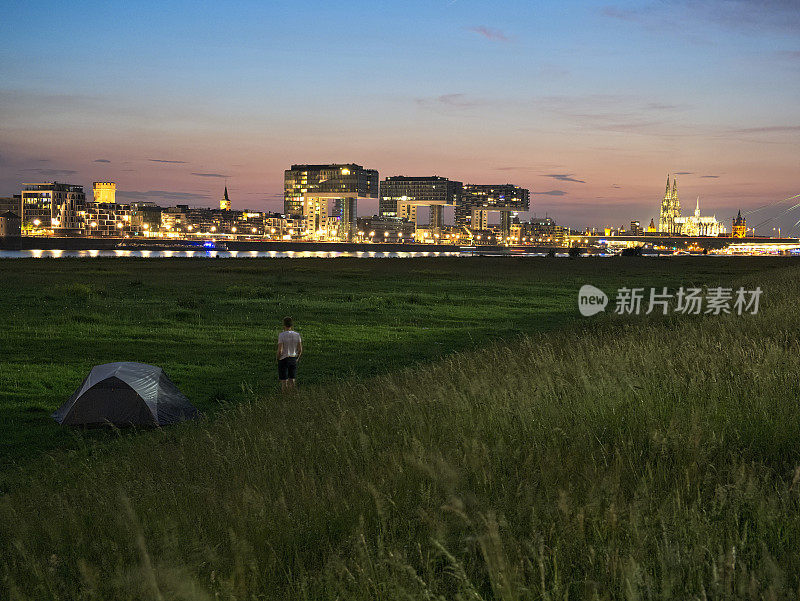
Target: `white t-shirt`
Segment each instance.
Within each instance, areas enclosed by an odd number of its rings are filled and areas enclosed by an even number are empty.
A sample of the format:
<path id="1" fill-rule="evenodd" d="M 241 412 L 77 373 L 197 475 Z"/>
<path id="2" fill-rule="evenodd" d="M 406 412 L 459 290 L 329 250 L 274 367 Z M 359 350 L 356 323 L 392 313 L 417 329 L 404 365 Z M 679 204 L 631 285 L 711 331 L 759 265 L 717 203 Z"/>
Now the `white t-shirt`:
<path id="1" fill-rule="evenodd" d="M 283 345 L 279 359 L 282 359 L 288 357 L 296 357 L 298 354 L 298 349 L 301 342 L 301 337 L 296 331 L 290 330 L 283 330 L 278 337 L 278 342 Z"/>

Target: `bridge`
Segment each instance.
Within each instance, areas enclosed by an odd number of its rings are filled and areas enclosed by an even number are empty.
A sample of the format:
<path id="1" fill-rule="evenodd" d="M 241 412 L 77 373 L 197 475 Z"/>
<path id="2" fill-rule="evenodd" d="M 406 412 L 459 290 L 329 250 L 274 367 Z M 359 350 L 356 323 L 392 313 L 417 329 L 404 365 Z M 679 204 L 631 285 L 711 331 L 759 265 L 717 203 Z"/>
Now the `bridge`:
<path id="1" fill-rule="evenodd" d="M 571 245 L 583 247 L 600 246 L 607 246 L 611 248 L 623 248 L 641 246 L 648 246 L 674 249 L 679 251 L 692 249 L 709 250 L 718 250 L 733 247 L 751 247 L 774 248 L 778 250 L 787 250 L 800 248 L 800 238 L 789 238 L 757 237 L 751 236 L 740 238 L 724 236 L 714 237 L 697 236 L 697 237 L 654 234 L 639 235 L 589 236 L 569 236 Z"/>

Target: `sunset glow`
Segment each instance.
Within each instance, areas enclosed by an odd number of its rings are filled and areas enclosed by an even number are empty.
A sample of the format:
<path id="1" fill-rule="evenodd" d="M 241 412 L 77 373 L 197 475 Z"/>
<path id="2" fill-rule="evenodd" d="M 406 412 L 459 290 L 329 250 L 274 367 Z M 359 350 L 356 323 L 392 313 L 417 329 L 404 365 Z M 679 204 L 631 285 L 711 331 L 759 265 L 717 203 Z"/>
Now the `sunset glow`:
<path id="1" fill-rule="evenodd" d="M 0 19 L 0 195 L 18 194 L 24 182 L 55 180 L 90 186 L 92 181 L 116 181 L 118 199 L 216 206 L 226 183 L 234 208 L 279 211 L 283 205 L 283 172 L 290 164 L 354 162 L 379 171 L 381 178 L 396 175 L 439 175 L 468 183 L 510 183 L 531 189 L 531 211 L 573 227 L 617 225 L 656 217 L 667 173 L 677 176 L 681 195 L 691 206 L 699 195 L 704 211 L 729 224 L 738 209 L 745 210 L 798 193 L 800 186 L 800 18 L 795 2 L 727 0 L 622 3 L 426 0 L 406 2 L 249 2 L 201 4 L 185 2 L 137 3 L 10 3 Z M 376 213 L 378 201 L 358 203 L 359 215 Z M 782 224 L 788 228 L 798 219 L 787 215 Z"/>

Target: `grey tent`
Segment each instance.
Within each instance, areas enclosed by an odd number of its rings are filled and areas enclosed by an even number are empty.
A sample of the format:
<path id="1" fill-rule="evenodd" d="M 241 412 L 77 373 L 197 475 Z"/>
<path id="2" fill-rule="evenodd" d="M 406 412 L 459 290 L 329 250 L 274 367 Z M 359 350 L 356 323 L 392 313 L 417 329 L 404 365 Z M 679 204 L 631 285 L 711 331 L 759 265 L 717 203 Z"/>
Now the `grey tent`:
<path id="1" fill-rule="evenodd" d="M 95 366 L 75 393 L 52 416 L 60 425 L 86 425 L 109 424 L 120 426 L 156 426 L 171 424 L 198 416 L 198 411 L 159 367 L 136 362 L 118 362 Z"/>

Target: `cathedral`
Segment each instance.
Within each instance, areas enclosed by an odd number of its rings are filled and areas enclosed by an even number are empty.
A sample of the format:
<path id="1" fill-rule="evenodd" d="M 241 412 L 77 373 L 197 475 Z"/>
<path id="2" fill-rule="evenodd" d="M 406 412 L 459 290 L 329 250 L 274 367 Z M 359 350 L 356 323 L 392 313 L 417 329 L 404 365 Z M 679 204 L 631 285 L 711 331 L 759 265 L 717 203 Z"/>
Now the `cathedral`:
<path id="1" fill-rule="evenodd" d="M 672 191 L 670 189 L 669 174 L 667 178 L 665 195 L 661 203 L 659 226 L 658 231 L 672 235 L 679 234 L 679 228 L 675 220 L 681 217 L 681 207 L 677 192 L 677 179 L 673 180 Z"/>
<path id="2" fill-rule="evenodd" d="M 724 225 L 713 216 L 700 216 L 699 197 L 697 199 L 694 215 L 682 217 L 680 203 L 677 191 L 677 180 L 673 179 L 671 190 L 668 175 L 665 196 L 661 203 L 661 207 L 659 223 L 659 231 L 671 235 L 694 236 L 707 236 L 716 237 L 727 232 Z"/>
<path id="3" fill-rule="evenodd" d="M 715 216 L 700 216 L 699 201 L 698 196 L 694 216 L 682 217 L 676 217 L 675 222 L 679 229 L 679 234 L 686 236 L 709 236 L 716 237 L 727 232 L 722 223 L 716 220 Z"/>

